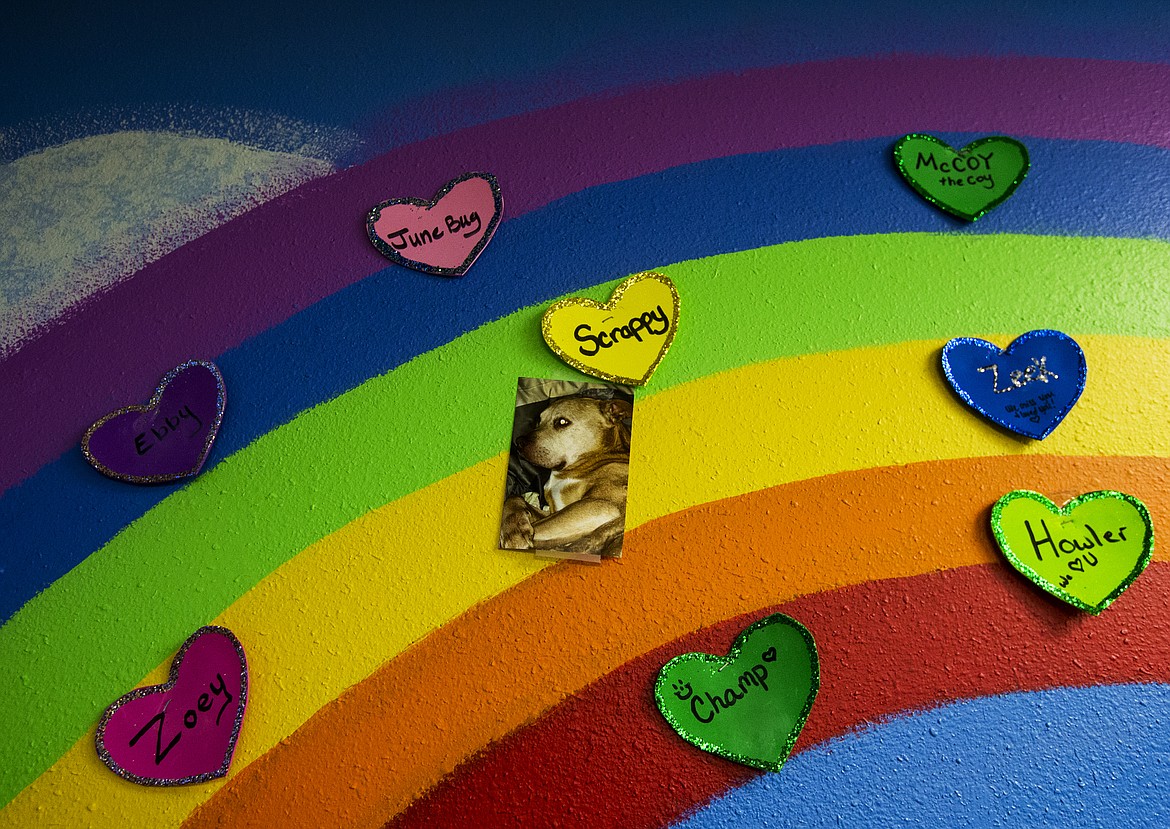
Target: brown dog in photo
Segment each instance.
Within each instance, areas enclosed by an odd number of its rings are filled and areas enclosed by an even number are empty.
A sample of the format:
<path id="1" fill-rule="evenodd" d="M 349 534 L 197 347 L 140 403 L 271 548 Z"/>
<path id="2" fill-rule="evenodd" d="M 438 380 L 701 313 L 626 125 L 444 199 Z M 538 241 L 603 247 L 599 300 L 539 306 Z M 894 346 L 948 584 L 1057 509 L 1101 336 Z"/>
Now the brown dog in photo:
<path id="1" fill-rule="evenodd" d="M 621 399 L 604 400 L 585 397 L 565 397 L 553 401 L 541 414 L 538 425 L 516 443 L 521 454 L 535 465 L 552 471 L 543 491 L 549 509 L 545 513 L 529 505 L 522 496 L 514 496 L 505 500 L 500 542 L 502 549 L 554 550 L 589 555 L 620 556 L 625 517 L 629 465 L 630 433 L 624 422 L 633 415 L 630 403 Z"/>

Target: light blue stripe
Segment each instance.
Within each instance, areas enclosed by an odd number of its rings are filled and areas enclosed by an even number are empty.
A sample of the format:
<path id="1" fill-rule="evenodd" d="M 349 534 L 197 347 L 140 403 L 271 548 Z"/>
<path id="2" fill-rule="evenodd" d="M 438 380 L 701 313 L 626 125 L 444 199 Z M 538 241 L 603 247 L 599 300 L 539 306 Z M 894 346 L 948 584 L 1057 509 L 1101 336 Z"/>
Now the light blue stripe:
<path id="1" fill-rule="evenodd" d="M 748 827 L 947 827 L 1016 827 L 1020 829 L 1097 827 L 1167 829 L 1170 817 L 1170 685 L 1118 685 L 1018 693 L 966 701 L 924 713 L 902 717 L 832 741 L 792 757 L 779 773 L 765 774 L 723 796 L 676 826 L 688 829 L 744 829 Z"/>

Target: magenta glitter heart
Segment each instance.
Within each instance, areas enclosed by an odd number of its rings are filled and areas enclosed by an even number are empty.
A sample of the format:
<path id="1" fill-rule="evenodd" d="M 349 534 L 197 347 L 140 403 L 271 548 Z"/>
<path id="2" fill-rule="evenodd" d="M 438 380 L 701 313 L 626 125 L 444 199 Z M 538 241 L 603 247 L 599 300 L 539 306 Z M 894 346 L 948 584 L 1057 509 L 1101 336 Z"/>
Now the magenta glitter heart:
<path id="1" fill-rule="evenodd" d="M 175 368 L 164 377 L 150 402 L 146 406 L 132 405 L 106 415 L 88 429 L 82 440 L 82 451 L 91 465 L 110 478 L 135 483 L 160 483 L 196 475 L 207 459 L 223 418 L 226 396 L 223 377 L 213 363 L 205 361 L 189 361 Z"/>
<path id="2" fill-rule="evenodd" d="M 97 755 L 112 771 L 131 782 L 154 786 L 172 786 L 201 782 L 225 776 L 232 761 L 247 701 L 248 673 L 244 649 L 231 631 L 223 627 L 205 626 L 194 633 L 176 654 L 167 684 L 136 689 L 117 700 L 105 711 L 96 731 Z"/>

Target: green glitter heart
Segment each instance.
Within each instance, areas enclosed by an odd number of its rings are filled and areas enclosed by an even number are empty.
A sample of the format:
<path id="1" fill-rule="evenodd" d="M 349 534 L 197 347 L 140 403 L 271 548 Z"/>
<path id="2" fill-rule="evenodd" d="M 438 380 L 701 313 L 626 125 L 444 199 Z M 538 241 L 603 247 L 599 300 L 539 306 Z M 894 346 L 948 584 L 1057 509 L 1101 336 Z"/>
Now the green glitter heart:
<path id="1" fill-rule="evenodd" d="M 991 529 L 1002 551 L 1011 564 L 1039 587 L 1076 607 L 1096 615 L 1109 606 L 1143 571 L 1151 559 L 1154 540 L 1152 523 L 1146 507 L 1135 497 L 1115 491 L 1097 491 L 1078 496 L 1061 508 L 1042 495 L 1028 490 L 1015 490 L 1001 497 L 992 508 Z"/>
<path id="2" fill-rule="evenodd" d="M 935 206 L 960 218 L 975 221 L 1008 198 L 1026 177 L 1030 164 L 1027 150 L 1020 142 L 1002 135 L 980 139 L 957 151 L 933 136 L 920 134 L 909 134 L 900 139 L 894 147 L 894 156 L 898 169 L 916 191 Z"/>
<path id="3" fill-rule="evenodd" d="M 776 772 L 783 765 L 806 721 L 819 688 L 819 664 L 816 646 L 807 628 L 784 614 L 774 614 L 752 624 L 738 636 L 726 658 L 700 653 L 685 653 L 671 660 L 660 671 L 654 691 L 657 704 L 666 720 L 682 738 L 702 749 L 749 766 Z"/>

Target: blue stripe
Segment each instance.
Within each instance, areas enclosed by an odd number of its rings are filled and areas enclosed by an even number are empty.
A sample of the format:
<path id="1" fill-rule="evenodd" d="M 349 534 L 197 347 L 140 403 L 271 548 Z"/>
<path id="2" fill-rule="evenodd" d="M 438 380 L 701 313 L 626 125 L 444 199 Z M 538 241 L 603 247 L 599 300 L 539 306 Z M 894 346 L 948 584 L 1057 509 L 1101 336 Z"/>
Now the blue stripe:
<path id="1" fill-rule="evenodd" d="M 396 140 L 404 142 L 618 88 L 783 64 L 876 54 L 1029 55 L 1148 61 L 1170 60 L 1170 6 L 1161 0 L 1139 0 L 1113 5 L 1105 16 L 1091 0 L 1027 7 L 1014 0 L 986 0 L 975 8 L 959 0 L 936 0 L 925 12 L 919 0 L 843 0 L 800 4 L 737 0 L 728 4 L 683 0 L 668 5 L 608 1 L 583 10 L 571 3 L 469 4 L 452 1 L 369 6 L 365 12 L 340 7 L 331 14 L 309 4 L 281 3 L 268 10 L 253 4 L 168 4 L 154 9 L 124 4 L 79 4 L 51 9 L 28 6 L 6 19 L 5 48 L 0 51 L 0 76 L 7 81 L 0 102 L 0 128 L 24 124 L 21 152 L 134 122 L 146 129 L 152 120 L 134 116 L 153 109 L 158 127 L 229 137 L 238 127 L 232 109 L 243 109 L 340 129 L 393 109 Z M 182 115 L 186 104 L 210 110 L 202 127 L 197 114 Z M 8 159 L 15 149 L 11 134 L 2 151 Z M 38 132 L 26 122 L 43 119 L 48 128 Z"/>
<path id="2" fill-rule="evenodd" d="M 1017 233 L 1170 238 L 1170 206 L 1144 186 L 1170 168 L 1170 151 L 1100 142 L 1029 141 L 1033 171 L 1013 198 L 974 225 L 959 223 L 925 203 L 900 180 L 890 160 L 891 138 L 711 160 L 620 183 L 589 189 L 501 225 L 493 242 L 466 277 L 452 280 L 421 277 L 392 267 L 330 297 L 221 356 L 197 355 L 217 360 L 229 385 L 229 410 L 208 467 L 305 410 L 516 309 L 634 272 L 680 261 L 809 238 L 900 232 Z M 8 535 L 0 573 L 0 613 L 5 621 L 24 603 L 173 491 L 172 487 L 136 488 L 102 478 L 85 465 L 79 452 L 70 452 L 0 498 L 0 524 Z M 922 337 L 950 335 L 923 319 Z M 761 343 L 760 360 L 782 346 Z M 971 136 L 945 136 L 959 146 Z M 1139 298 L 1116 297 L 1120 305 Z"/>
<path id="3" fill-rule="evenodd" d="M 772 827 L 1018 827 L 1022 829 L 1112 827 L 1164 829 L 1170 825 L 1170 685 L 1122 685 L 1011 694 L 962 702 L 918 715 L 902 717 L 829 742 L 791 758 L 780 772 L 757 777 L 676 825 L 688 829 L 736 829 Z"/>

